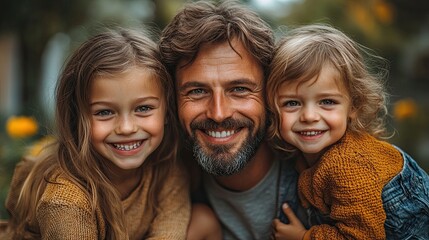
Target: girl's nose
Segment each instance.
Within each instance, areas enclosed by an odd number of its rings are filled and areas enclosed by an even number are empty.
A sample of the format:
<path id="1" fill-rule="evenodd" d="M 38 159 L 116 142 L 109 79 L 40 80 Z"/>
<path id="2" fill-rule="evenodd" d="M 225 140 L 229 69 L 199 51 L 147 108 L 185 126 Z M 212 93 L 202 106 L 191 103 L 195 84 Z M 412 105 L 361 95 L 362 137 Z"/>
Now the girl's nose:
<path id="1" fill-rule="evenodd" d="M 137 131 L 137 125 L 135 121 L 134 117 L 130 116 L 122 116 L 118 121 L 117 125 L 116 130 L 115 129 L 116 134 L 125 135 L 133 133 Z"/>
<path id="2" fill-rule="evenodd" d="M 320 115 L 314 107 L 310 106 L 305 106 L 302 108 L 302 112 L 300 117 L 300 121 L 305 122 L 312 122 L 319 121 L 320 119 Z"/>

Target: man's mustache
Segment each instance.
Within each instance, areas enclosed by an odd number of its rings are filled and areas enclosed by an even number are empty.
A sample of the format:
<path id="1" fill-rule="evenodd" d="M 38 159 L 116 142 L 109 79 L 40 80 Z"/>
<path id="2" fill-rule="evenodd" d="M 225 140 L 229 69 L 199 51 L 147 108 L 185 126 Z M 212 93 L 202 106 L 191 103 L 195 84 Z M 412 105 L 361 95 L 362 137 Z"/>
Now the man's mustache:
<path id="1" fill-rule="evenodd" d="M 191 122 L 190 127 L 193 130 L 199 129 L 210 130 L 215 130 L 220 128 L 225 129 L 230 129 L 245 128 L 245 127 L 249 128 L 253 127 L 253 123 L 251 120 L 247 119 L 238 119 L 228 118 L 221 122 L 217 122 L 211 119 L 198 120 L 194 121 Z"/>

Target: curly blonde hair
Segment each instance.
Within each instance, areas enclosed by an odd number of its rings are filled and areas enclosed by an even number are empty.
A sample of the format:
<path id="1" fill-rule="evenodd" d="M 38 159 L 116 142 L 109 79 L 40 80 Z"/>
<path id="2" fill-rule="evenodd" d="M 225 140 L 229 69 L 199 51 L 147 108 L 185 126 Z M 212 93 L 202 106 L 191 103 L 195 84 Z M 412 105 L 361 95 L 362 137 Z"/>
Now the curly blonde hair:
<path id="1" fill-rule="evenodd" d="M 282 141 L 279 130 L 280 124 L 280 112 L 278 98 L 278 89 L 285 81 L 307 81 L 318 76 L 325 65 L 329 64 L 337 70 L 344 86 L 348 92 L 351 99 L 352 109 L 356 114 L 355 118 L 351 119 L 348 125 L 348 130 L 357 133 L 367 132 L 376 137 L 381 137 L 386 133 L 385 120 L 387 113 L 387 100 L 388 96 L 384 85 L 387 69 L 382 66 L 375 71 L 376 63 L 387 63 L 384 59 L 371 53 L 369 49 L 359 44 L 339 30 L 327 25 L 313 24 L 292 29 L 283 36 L 277 44 L 271 65 L 271 71 L 267 81 L 267 92 L 270 96 L 267 101 L 271 117 L 270 125 L 268 131 L 268 137 L 273 140 L 276 147 L 286 150 L 291 148 Z"/>

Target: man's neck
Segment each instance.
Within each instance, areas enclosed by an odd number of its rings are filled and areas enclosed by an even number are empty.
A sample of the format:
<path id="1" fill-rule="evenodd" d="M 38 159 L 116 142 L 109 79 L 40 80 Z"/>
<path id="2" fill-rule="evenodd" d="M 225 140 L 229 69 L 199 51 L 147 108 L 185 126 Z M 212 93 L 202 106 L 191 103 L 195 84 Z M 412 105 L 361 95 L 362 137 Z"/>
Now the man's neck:
<path id="1" fill-rule="evenodd" d="M 215 177 L 215 180 L 222 186 L 230 190 L 239 192 L 247 190 L 257 185 L 266 175 L 270 169 L 272 165 L 274 159 L 274 155 L 272 151 L 268 146 L 267 143 L 262 143 L 253 157 L 243 169 L 239 172 L 233 175 L 229 176 L 221 176 Z"/>

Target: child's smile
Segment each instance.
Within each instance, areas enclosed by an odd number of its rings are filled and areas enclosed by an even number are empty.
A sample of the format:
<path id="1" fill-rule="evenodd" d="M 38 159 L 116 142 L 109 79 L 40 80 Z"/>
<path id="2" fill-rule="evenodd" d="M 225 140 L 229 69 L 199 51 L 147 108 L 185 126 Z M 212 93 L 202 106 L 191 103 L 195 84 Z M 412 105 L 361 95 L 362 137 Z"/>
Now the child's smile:
<path id="1" fill-rule="evenodd" d="M 319 155 L 329 146 L 338 141 L 344 134 L 347 128 L 347 122 L 350 116 L 350 108 L 351 104 L 347 92 L 344 87 L 340 84 L 338 71 L 329 65 L 325 65 L 322 69 L 318 77 L 305 81 L 293 80 L 284 82 L 280 87 L 278 91 L 278 101 L 280 106 L 281 120 L 281 135 L 284 140 L 296 147 L 303 152 L 304 156 L 308 155 L 314 157 L 314 154 Z"/>
<path id="2" fill-rule="evenodd" d="M 111 161 L 118 171 L 138 168 L 159 145 L 163 138 L 164 132 L 165 104 L 163 100 L 163 94 L 159 85 L 151 72 L 146 69 L 137 68 L 133 68 L 121 74 L 112 76 L 100 76 L 95 78 L 92 86 L 91 97 L 92 131 L 92 142 L 95 148 L 106 160 Z"/>

